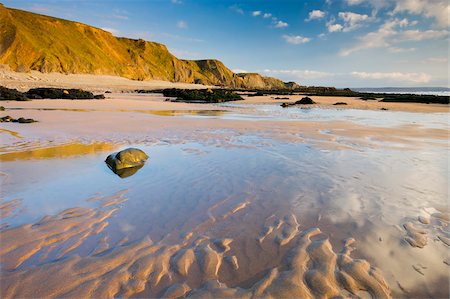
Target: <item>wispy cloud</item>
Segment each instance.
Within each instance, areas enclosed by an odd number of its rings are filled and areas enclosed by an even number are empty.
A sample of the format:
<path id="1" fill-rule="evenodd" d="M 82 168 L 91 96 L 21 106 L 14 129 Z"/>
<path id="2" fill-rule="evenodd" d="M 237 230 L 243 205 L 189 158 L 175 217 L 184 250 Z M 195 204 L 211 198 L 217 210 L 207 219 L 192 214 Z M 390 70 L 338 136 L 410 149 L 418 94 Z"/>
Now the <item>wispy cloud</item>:
<path id="1" fill-rule="evenodd" d="M 435 19 L 437 25 L 443 28 L 448 28 L 449 24 L 450 8 L 450 2 L 447 0 L 395 0 L 396 4 L 393 12 L 396 13 L 406 12 L 417 15 L 423 15 L 426 17 Z"/>
<path id="2" fill-rule="evenodd" d="M 194 51 L 184 50 L 173 48 L 169 48 L 170 52 L 179 58 L 186 59 L 193 59 L 200 58 L 202 55 L 199 53 Z"/>
<path id="3" fill-rule="evenodd" d="M 242 73 L 248 73 L 248 71 L 243 69 L 232 69 L 233 72 L 237 74 Z"/>
<path id="4" fill-rule="evenodd" d="M 244 14 L 244 10 L 239 6 L 235 4 L 231 6 L 230 5 L 229 9 L 236 13 L 243 15 Z"/>
<path id="5" fill-rule="evenodd" d="M 392 47 L 388 48 L 389 52 L 394 53 L 403 53 L 412 52 L 416 51 L 416 48 L 407 48 L 395 47 Z"/>
<path id="6" fill-rule="evenodd" d="M 425 83 L 429 82 L 432 78 L 429 74 L 423 73 L 414 73 L 392 72 L 353 72 L 350 74 L 354 77 L 367 80 L 367 79 L 374 80 L 391 80 L 403 82 L 416 83 Z"/>
<path id="7" fill-rule="evenodd" d="M 320 78 L 331 77 L 335 75 L 335 74 L 327 72 L 318 71 L 312 70 L 302 70 L 296 69 L 280 70 L 266 69 L 261 72 L 267 75 L 276 76 L 283 76 L 284 78 L 288 78 L 300 80 L 309 79 L 316 79 Z"/>
<path id="8" fill-rule="evenodd" d="M 185 29 L 188 28 L 188 25 L 185 21 L 181 20 L 177 22 L 177 27 L 181 29 Z"/>
<path id="9" fill-rule="evenodd" d="M 116 19 L 123 20 L 127 20 L 129 19 L 128 15 L 129 13 L 127 11 L 119 9 L 114 9 L 112 14 L 111 17 Z"/>
<path id="10" fill-rule="evenodd" d="M 120 31 L 116 29 L 107 27 L 103 27 L 99 28 L 103 30 L 106 31 L 107 31 L 113 34 L 114 35 L 119 35 Z"/>
<path id="11" fill-rule="evenodd" d="M 304 37 L 299 35 L 283 35 L 282 38 L 288 43 L 298 45 L 298 44 L 302 44 L 307 43 L 311 41 L 311 38 Z"/>
<path id="12" fill-rule="evenodd" d="M 387 21 L 382 25 L 381 25 L 377 31 L 371 32 L 358 38 L 358 42 L 352 46 L 344 49 L 340 51 L 340 55 L 347 56 L 355 52 L 367 49 L 378 48 L 391 48 L 393 44 L 405 42 L 417 41 L 448 38 L 450 32 L 446 30 L 427 30 L 423 31 L 417 30 L 405 30 L 404 27 L 409 26 L 410 22 L 406 19 L 393 19 Z"/>
<path id="13" fill-rule="evenodd" d="M 174 4 L 182 4 L 182 1 L 180 0 L 171 0 L 171 3 Z"/>
<path id="14" fill-rule="evenodd" d="M 449 62 L 447 57 L 431 57 L 421 61 L 424 63 L 443 64 L 447 64 Z"/>
<path id="15" fill-rule="evenodd" d="M 252 11 L 251 14 L 254 17 L 261 17 L 265 19 L 270 19 L 274 28 L 285 28 L 289 26 L 289 25 L 287 22 L 280 20 L 271 13 L 269 12 L 264 12 L 260 10 L 254 10 L 256 11 Z"/>
<path id="16" fill-rule="evenodd" d="M 360 14 L 352 12 L 338 12 L 338 16 L 341 21 L 339 24 L 334 17 L 330 18 L 326 25 L 329 32 L 349 32 L 357 29 L 363 26 L 366 22 L 374 20 L 366 14 Z"/>
<path id="17" fill-rule="evenodd" d="M 360 14 L 352 12 L 339 12 L 338 17 L 344 21 L 343 31 L 346 32 L 354 30 L 360 27 L 364 22 L 369 20 L 369 16 L 365 14 Z"/>

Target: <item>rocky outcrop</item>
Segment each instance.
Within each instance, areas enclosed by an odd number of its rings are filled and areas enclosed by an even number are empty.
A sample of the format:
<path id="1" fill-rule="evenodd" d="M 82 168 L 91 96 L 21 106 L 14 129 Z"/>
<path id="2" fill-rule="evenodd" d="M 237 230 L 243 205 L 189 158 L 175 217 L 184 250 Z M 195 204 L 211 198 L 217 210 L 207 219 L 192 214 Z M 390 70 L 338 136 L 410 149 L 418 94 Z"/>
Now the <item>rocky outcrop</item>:
<path id="1" fill-rule="evenodd" d="M 135 80 L 159 80 L 220 86 L 232 88 L 259 89 L 279 89 L 292 88 L 293 83 L 284 83 L 279 79 L 264 77 L 258 74 L 235 74 L 221 62 L 213 59 L 201 60 L 181 60 L 170 53 L 165 45 L 140 39 L 119 38 L 104 30 L 76 22 L 56 18 L 19 10 L 7 8 L 0 4 L 0 64 L 5 64 L 15 71 L 24 71 L 35 70 L 46 73 L 53 72 L 76 74 L 99 74 L 120 76 Z"/>
<path id="2" fill-rule="evenodd" d="M 138 170 L 144 165 L 148 158 L 147 154 L 139 149 L 133 148 L 129 148 L 110 155 L 106 158 L 105 162 L 112 171 L 121 177 L 127 177 L 133 174 Z"/>

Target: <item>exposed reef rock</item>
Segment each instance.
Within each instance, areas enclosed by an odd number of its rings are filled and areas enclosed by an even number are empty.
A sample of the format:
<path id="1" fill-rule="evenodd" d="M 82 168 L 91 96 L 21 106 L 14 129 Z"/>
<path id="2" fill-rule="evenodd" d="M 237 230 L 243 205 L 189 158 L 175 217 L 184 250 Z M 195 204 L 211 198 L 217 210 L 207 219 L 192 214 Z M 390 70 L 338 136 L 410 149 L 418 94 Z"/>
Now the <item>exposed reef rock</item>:
<path id="1" fill-rule="evenodd" d="M 308 97 L 305 97 L 293 103 L 283 103 L 282 102 L 281 107 L 285 108 L 290 106 L 301 105 L 306 105 L 317 104 L 312 99 Z"/>
<path id="2" fill-rule="evenodd" d="M 26 118 L 20 117 L 17 119 L 14 118 L 10 116 L 3 116 L 5 117 L 0 117 L 0 122 L 6 122 L 23 123 L 31 123 L 38 122 L 35 120 L 30 118 Z"/>

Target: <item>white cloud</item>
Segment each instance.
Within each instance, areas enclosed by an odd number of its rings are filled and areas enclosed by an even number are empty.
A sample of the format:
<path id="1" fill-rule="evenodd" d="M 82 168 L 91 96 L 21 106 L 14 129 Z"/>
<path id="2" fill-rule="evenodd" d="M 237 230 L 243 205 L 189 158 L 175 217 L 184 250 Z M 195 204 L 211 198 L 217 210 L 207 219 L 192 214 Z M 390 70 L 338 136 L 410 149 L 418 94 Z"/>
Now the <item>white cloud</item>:
<path id="1" fill-rule="evenodd" d="M 387 49 L 392 53 L 401 53 L 412 52 L 416 51 L 416 48 L 405 48 L 395 47 L 391 47 Z"/>
<path id="2" fill-rule="evenodd" d="M 417 30 L 404 30 L 406 31 L 399 32 L 398 35 L 398 40 L 401 41 L 418 41 L 434 39 L 438 39 L 445 38 L 449 36 L 449 31 L 445 30 L 427 30 L 423 31 Z"/>
<path id="3" fill-rule="evenodd" d="M 447 64 L 448 62 L 448 58 L 446 57 L 431 57 L 426 59 L 422 62 L 425 63 L 442 64 Z"/>
<path id="4" fill-rule="evenodd" d="M 431 30 L 422 31 L 418 30 L 403 30 L 400 29 L 410 24 L 406 19 L 394 19 L 386 21 L 377 31 L 368 33 L 365 35 L 358 38 L 359 41 L 351 47 L 341 50 L 340 55 L 347 56 L 355 52 L 367 49 L 378 48 L 388 48 L 392 47 L 392 44 L 411 41 L 420 41 L 428 39 L 442 39 L 448 37 L 450 31 L 444 30 L 439 31 Z"/>
<path id="5" fill-rule="evenodd" d="M 326 72 L 317 71 L 311 70 L 276 70 L 266 69 L 262 71 L 262 72 L 267 75 L 282 75 L 285 77 L 300 79 L 315 79 L 329 77 L 334 76 L 334 74 Z"/>
<path id="6" fill-rule="evenodd" d="M 243 69 L 232 69 L 232 72 L 237 73 L 235 74 L 242 73 L 248 73 L 248 71 Z"/>
<path id="7" fill-rule="evenodd" d="M 305 20 L 307 21 L 321 19 L 325 17 L 325 12 L 320 10 L 312 10 L 309 14 L 308 18 Z"/>
<path id="8" fill-rule="evenodd" d="M 353 72 L 350 74 L 354 77 L 367 80 L 367 79 L 372 80 L 390 80 L 403 82 L 418 83 L 428 83 L 431 79 L 431 75 L 424 73 L 413 73 L 391 72 L 371 72 L 373 73 L 365 72 Z"/>
<path id="9" fill-rule="evenodd" d="M 346 0 L 347 4 L 350 5 L 357 5 L 362 3 L 364 1 L 362 0 Z"/>
<path id="10" fill-rule="evenodd" d="M 369 20 L 369 16 L 365 14 L 361 14 L 350 12 L 339 12 L 338 16 L 344 21 L 343 31 L 346 32 L 354 30 L 360 27 L 362 22 Z"/>
<path id="11" fill-rule="evenodd" d="M 275 24 L 275 27 L 278 28 L 284 28 L 289 26 L 290 25 L 286 22 L 281 21 L 277 21 Z"/>
<path id="12" fill-rule="evenodd" d="M 307 43 L 311 41 L 311 38 L 304 37 L 299 35 L 283 35 L 282 38 L 288 43 L 298 45 L 298 44 L 302 44 Z"/>
<path id="13" fill-rule="evenodd" d="M 268 18 L 272 17 L 272 14 L 270 13 L 264 13 L 263 18 Z"/>
<path id="14" fill-rule="evenodd" d="M 113 35 L 117 35 L 121 32 L 119 30 L 112 28 L 104 27 L 99 28 L 105 31 L 107 31 L 113 34 Z"/>
<path id="15" fill-rule="evenodd" d="M 253 11 L 252 14 L 252 16 L 256 17 L 257 16 L 261 15 L 261 11 Z"/>
<path id="16" fill-rule="evenodd" d="M 327 28 L 329 32 L 338 32 L 343 30 L 343 26 L 340 24 L 327 24 Z"/>
<path id="17" fill-rule="evenodd" d="M 185 29 L 189 26 L 188 25 L 185 21 L 181 20 L 177 22 L 177 27 L 181 29 Z"/>
<path id="18" fill-rule="evenodd" d="M 437 25 L 443 28 L 448 28 L 449 24 L 450 14 L 450 4 L 448 0 L 395 0 L 396 4 L 393 12 L 396 13 L 406 12 L 417 15 L 423 15 L 429 18 L 433 18 L 437 21 Z"/>

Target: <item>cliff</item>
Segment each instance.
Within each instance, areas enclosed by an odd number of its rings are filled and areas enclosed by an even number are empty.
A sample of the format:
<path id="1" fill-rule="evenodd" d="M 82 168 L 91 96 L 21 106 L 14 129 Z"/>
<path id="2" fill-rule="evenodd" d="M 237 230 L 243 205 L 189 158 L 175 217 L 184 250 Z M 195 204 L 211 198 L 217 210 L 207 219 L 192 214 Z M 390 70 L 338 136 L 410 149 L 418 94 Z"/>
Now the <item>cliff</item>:
<path id="1" fill-rule="evenodd" d="M 135 80 L 162 80 L 175 82 L 194 83 L 223 86 L 233 88 L 258 89 L 269 89 L 290 88 L 290 85 L 274 78 L 264 77 L 258 74 L 235 74 L 221 62 L 213 59 L 203 60 L 181 60 L 170 53 L 165 45 L 159 43 L 133 39 L 116 37 L 107 31 L 80 23 L 37 14 L 20 10 L 7 8 L 0 4 L 0 64 L 5 64 L 15 71 L 25 72 L 31 70 L 35 70 L 46 73 L 53 72 L 76 74 L 94 74 L 115 75 Z"/>

